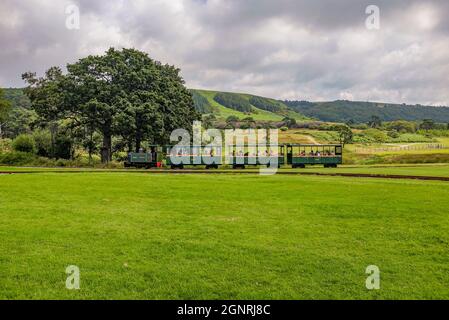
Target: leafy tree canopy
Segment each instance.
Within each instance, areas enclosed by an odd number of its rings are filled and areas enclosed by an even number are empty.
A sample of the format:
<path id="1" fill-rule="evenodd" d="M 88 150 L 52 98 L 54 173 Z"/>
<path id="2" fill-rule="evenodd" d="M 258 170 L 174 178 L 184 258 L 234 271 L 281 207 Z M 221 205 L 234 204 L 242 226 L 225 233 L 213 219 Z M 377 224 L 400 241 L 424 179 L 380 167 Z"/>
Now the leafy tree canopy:
<path id="1" fill-rule="evenodd" d="M 26 92 L 32 102 L 32 106 L 40 116 L 71 119 L 81 126 L 86 126 L 102 134 L 103 138 L 101 153 L 102 161 L 107 163 L 111 158 L 113 136 L 120 136 L 138 149 L 144 140 L 159 144 L 167 143 L 172 130 L 179 128 L 191 129 L 192 121 L 201 118 L 195 110 L 191 94 L 186 88 L 177 68 L 152 60 L 146 53 L 133 49 L 118 50 L 111 48 L 102 56 L 89 56 L 67 66 L 68 73 L 63 75 L 60 69 L 52 68 L 41 78 L 36 78 L 35 74 L 29 73 L 22 75 L 29 85 Z"/>

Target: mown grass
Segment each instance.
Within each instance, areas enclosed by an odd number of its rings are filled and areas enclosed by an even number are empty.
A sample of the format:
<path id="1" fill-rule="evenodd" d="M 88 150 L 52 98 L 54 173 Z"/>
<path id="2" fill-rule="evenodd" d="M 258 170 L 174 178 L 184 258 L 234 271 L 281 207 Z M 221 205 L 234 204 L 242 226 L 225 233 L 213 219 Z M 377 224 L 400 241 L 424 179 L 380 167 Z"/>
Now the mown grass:
<path id="1" fill-rule="evenodd" d="M 293 169 L 289 166 L 284 166 L 277 171 L 280 173 L 287 172 L 306 173 L 310 172 L 329 173 L 356 173 L 369 174 L 390 175 L 419 176 L 449 177 L 449 164 L 398 164 L 392 165 L 384 164 L 382 165 L 344 165 L 337 168 L 323 168 L 323 166 L 308 166 L 303 169 L 298 168 Z M 31 172 L 36 173 L 47 172 L 62 173 L 66 172 L 95 173 L 103 173 L 107 174 L 112 173 L 143 173 L 149 171 L 145 169 L 101 169 L 79 168 L 61 168 L 39 167 L 12 167 L 0 166 L 0 172 Z M 218 170 L 206 171 L 209 173 L 225 171 L 227 173 L 244 173 L 251 172 L 255 174 L 259 173 L 258 167 L 249 167 L 243 170 L 236 170 L 226 167 Z M 186 170 L 197 170 L 204 171 L 204 167 L 186 167 Z M 184 171 L 175 171 L 167 169 L 170 172 L 176 172 L 181 173 Z"/>
<path id="2" fill-rule="evenodd" d="M 91 299 L 312 299 L 407 299 L 449 298 L 449 227 L 447 182 L 400 181 L 325 177 L 221 175 L 164 175 L 117 173 L 83 173 L 67 174 L 0 175 L 0 299 L 72 298 Z M 65 267 L 74 264 L 81 268 L 81 289 L 75 292 L 65 289 Z M 372 264 L 379 266 L 381 273 L 381 290 L 370 291 L 365 288 L 365 268 Z"/>
<path id="3" fill-rule="evenodd" d="M 338 168 L 309 167 L 308 167 L 297 172 L 308 172 L 331 173 L 343 173 L 366 174 L 391 175 L 416 176 L 449 177 L 449 164 L 441 164 L 437 165 L 414 165 L 398 166 L 400 165 L 388 166 L 342 166 Z"/>

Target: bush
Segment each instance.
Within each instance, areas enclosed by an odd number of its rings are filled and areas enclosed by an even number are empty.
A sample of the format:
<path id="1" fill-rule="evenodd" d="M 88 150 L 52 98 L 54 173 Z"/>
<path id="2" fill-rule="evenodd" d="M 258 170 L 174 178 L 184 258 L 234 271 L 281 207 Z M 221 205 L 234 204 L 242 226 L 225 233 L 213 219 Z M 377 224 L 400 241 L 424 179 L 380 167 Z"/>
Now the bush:
<path id="1" fill-rule="evenodd" d="M 376 142 L 383 143 L 388 141 L 389 139 L 388 135 L 384 132 L 380 130 L 376 129 L 372 128 L 374 129 L 368 129 L 363 132 L 365 136 L 366 136 L 374 142 Z"/>
<path id="2" fill-rule="evenodd" d="M 14 151 L 12 152 L 4 153 L 0 154 L 0 164 L 9 165 L 28 165 L 32 163 L 34 161 L 35 157 L 32 153 L 24 152 Z"/>
<path id="3" fill-rule="evenodd" d="M 10 139 L 0 139 L 0 152 L 8 152 L 12 151 L 12 140 Z"/>
<path id="4" fill-rule="evenodd" d="M 72 141 L 68 136 L 62 135 L 58 135 L 55 140 L 55 144 L 54 157 L 58 159 L 70 159 L 72 156 Z"/>
<path id="5" fill-rule="evenodd" d="M 234 123 L 239 121 L 239 118 L 238 117 L 234 115 L 231 115 L 227 117 L 226 122 L 229 123 Z"/>
<path id="6" fill-rule="evenodd" d="M 406 121 L 402 120 L 398 120 L 396 121 L 388 122 L 384 123 L 384 127 L 389 130 L 394 130 L 400 133 L 414 133 L 416 130 L 416 124 L 413 122 Z"/>
<path id="7" fill-rule="evenodd" d="M 400 135 L 391 142 L 434 142 L 435 140 L 433 138 L 417 134 L 406 133 Z"/>
<path id="8" fill-rule="evenodd" d="M 49 131 L 41 130 L 40 130 L 33 133 L 33 137 L 35 141 L 37 155 L 44 157 L 50 157 L 51 155 L 51 149 L 52 145 L 51 140 L 51 135 Z"/>
<path id="9" fill-rule="evenodd" d="M 31 135 L 23 134 L 18 136 L 13 140 L 12 146 L 15 151 L 29 153 L 35 153 L 36 149 L 36 146 L 34 138 Z"/>
<path id="10" fill-rule="evenodd" d="M 279 129 L 284 132 L 288 130 L 288 129 L 289 128 L 284 126 Z"/>

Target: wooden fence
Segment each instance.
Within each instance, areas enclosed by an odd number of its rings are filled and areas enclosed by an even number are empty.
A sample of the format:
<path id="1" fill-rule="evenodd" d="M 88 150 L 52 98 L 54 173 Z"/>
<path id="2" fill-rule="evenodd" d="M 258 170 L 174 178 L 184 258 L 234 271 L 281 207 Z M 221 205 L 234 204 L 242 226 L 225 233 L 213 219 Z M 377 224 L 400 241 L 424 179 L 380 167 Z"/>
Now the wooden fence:
<path id="1" fill-rule="evenodd" d="M 367 153 L 390 152 L 413 151 L 422 150 L 445 149 L 449 149 L 449 146 L 448 146 L 441 144 L 413 144 L 415 145 L 398 146 L 386 147 L 370 148 L 366 148 L 360 147 L 362 148 L 356 148 L 355 151 L 357 153 Z"/>

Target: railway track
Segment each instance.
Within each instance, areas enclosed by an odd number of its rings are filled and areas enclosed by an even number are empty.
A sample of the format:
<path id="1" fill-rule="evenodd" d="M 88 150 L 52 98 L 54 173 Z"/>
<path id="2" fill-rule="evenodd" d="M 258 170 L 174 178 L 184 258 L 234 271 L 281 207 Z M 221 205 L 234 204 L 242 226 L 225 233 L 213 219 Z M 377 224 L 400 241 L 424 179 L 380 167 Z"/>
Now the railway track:
<path id="1" fill-rule="evenodd" d="M 232 174 L 236 175 L 240 174 L 253 175 L 259 175 L 259 170 L 199 170 L 197 169 L 193 170 L 185 169 L 183 170 L 131 170 L 127 171 L 123 170 L 59 170 L 44 170 L 22 171 L 0 171 L 0 175 L 23 174 L 48 173 L 138 173 L 161 174 L 173 174 L 177 175 L 188 174 Z M 433 176 L 398 175 L 386 174 L 373 174 L 351 173 L 329 173 L 315 172 L 293 171 L 284 171 L 280 170 L 275 174 L 280 175 L 329 176 L 340 177 L 366 178 L 397 179 L 407 179 L 433 181 L 449 181 L 449 177 Z"/>

